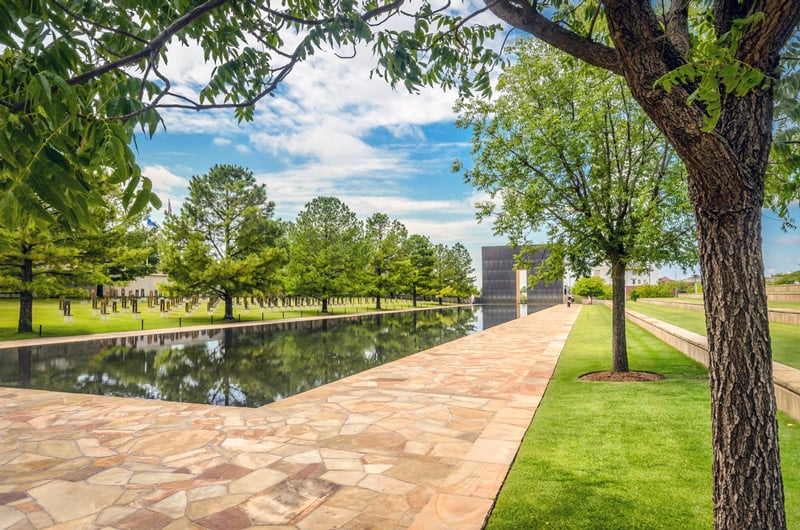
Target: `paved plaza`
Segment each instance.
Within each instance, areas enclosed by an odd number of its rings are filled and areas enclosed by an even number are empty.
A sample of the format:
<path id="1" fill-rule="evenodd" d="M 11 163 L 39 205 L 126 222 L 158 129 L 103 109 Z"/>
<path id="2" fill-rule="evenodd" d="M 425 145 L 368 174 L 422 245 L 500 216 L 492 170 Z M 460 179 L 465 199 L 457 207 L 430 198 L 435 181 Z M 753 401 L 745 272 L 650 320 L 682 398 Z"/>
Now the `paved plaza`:
<path id="1" fill-rule="evenodd" d="M 0 529 L 70 528 L 81 529 L 333 529 L 481 529 L 539 403 L 580 307 L 560 305 L 257 409 L 238 408 L 0 388 Z"/>

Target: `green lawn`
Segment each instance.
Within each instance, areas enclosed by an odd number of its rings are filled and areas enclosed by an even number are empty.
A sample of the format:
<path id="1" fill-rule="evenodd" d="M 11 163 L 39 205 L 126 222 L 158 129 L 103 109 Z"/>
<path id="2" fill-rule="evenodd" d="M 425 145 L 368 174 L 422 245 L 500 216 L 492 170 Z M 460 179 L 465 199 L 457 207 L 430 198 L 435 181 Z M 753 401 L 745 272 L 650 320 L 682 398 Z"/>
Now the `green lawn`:
<path id="1" fill-rule="evenodd" d="M 791 309 L 800 311 L 800 302 L 772 301 L 768 301 L 768 307 L 775 309 Z M 704 299 L 700 298 L 670 298 L 665 300 L 671 300 L 680 302 L 685 303 L 702 304 Z"/>
<path id="2" fill-rule="evenodd" d="M 224 312 L 223 304 L 218 304 L 213 313 L 209 315 L 204 306 L 187 315 L 182 306 L 163 317 L 157 309 L 151 313 L 142 299 L 139 304 L 140 313 L 135 319 L 131 313 L 120 313 L 105 320 L 99 315 L 93 315 L 90 301 L 72 301 L 71 312 L 74 316 L 72 323 L 66 323 L 58 308 L 58 300 L 50 299 L 38 299 L 34 301 L 33 316 L 33 333 L 18 334 L 19 303 L 17 299 L 0 298 L 0 341 L 34 338 L 39 336 L 39 326 L 42 325 L 42 337 L 66 336 L 98 333 L 157 329 L 204 325 L 215 324 L 221 323 Z M 273 309 L 263 311 L 263 319 L 269 320 L 320 315 L 320 305 L 301 308 Z M 242 321 L 262 321 L 262 308 L 252 305 L 248 311 L 242 306 L 235 306 L 234 311 L 235 318 Z M 329 314 L 361 313 L 374 310 L 374 302 L 348 306 L 334 305 L 329 307 Z M 382 309 L 389 310 L 411 307 L 411 301 L 382 300 Z M 418 302 L 419 307 L 431 307 L 439 304 L 432 302 Z"/>
<path id="3" fill-rule="evenodd" d="M 651 383 L 599 383 L 578 381 L 582 373 L 610 369 L 610 309 L 600 306 L 585 306 L 568 340 L 552 380 L 500 494 L 487 528 L 494 529 L 704 529 L 712 528 L 710 418 L 710 401 L 706 369 L 632 324 L 627 330 L 631 369 L 662 373 L 667 379 Z M 800 528 L 800 473 L 800 431 L 788 417 L 780 415 L 782 453 L 789 527 Z"/>
<path id="4" fill-rule="evenodd" d="M 627 309 L 642 313 L 705 336 L 706 332 L 704 312 L 630 301 L 626 305 Z M 800 326 L 788 324 L 770 323 L 770 330 L 774 360 L 795 368 L 800 369 Z"/>
<path id="5" fill-rule="evenodd" d="M 800 302 L 795 302 L 773 301 L 769 301 L 767 307 L 772 308 L 791 309 L 800 311 Z"/>

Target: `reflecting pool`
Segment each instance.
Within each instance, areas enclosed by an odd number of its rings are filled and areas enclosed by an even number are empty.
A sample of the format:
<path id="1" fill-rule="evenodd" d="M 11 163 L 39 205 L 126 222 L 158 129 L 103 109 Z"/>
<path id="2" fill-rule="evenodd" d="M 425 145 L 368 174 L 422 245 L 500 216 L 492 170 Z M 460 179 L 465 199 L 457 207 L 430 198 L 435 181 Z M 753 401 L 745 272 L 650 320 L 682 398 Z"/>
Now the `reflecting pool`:
<path id="1" fill-rule="evenodd" d="M 275 323 L 254 326 L 206 329 L 193 331 L 57 344 L 0 350 L 0 385 L 102 395 L 149 398 L 172 401 L 257 407 L 461 337 L 512 319 L 529 312 L 512 306 L 470 307 Z"/>

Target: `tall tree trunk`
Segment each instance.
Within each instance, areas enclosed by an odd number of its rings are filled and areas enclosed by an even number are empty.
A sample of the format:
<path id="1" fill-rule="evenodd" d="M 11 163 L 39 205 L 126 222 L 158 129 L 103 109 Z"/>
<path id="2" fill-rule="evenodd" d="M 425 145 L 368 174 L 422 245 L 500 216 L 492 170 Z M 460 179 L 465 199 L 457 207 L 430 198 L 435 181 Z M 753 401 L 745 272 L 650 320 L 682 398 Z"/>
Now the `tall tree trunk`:
<path id="1" fill-rule="evenodd" d="M 714 134 L 674 136 L 672 140 L 687 165 L 689 189 L 695 212 L 709 347 L 709 376 L 711 389 L 715 528 L 729 530 L 748 528 L 782 529 L 786 528 L 770 342 L 761 239 L 761 219 L 764 196 L 764 176 L 771 138 L 771 96 L 759 105 L 749 97 L 740 98 L 720 121 Z"/>
<path id="2" fill-rule="evenodd" d="M 376 298 L 376 310 L 380 310 L 381 308 L 381 298 L 380 293 L 377 293 Z"/>
<path id="3" fill-rule="evenodd" d="M 726 215 L 713 214 L 700 206 L 697 210 L 697 222 L 709 347 L 709 371 L 712 399 L 712 420 L 715 523 L 717 528 L 785 528 L 784 503 L 772 368 L 771 348 L 767 310 L 761 240 L 761 206 L 754 204 L 748 208 L 741 204 Z"/>
<path id="4" fill-rule="evenodd" d="M 417 292 L 415 286 L 412 291 L 412 307 L 416 308 L 417 306 Z"/>
<path id="5" fill-rule="evenodd" d="M 233 311 L 233 300 L 231 295 L 225 292 L 224 297 L 224 301 L 225 307 L 223 320 L 234 320 Z"/>
<path id="6" fill-rule="evenodd" d="M 695 212 L 709 347 L 709 376 L 711 390 L 715 528 L 729 530 L 748 528 L 781 529 L 786 528 L 770 342 L 761 239 L 761 218 L 764 199 L 764 177 L 771 139 L 772 100 L 770 95 L 759 100 L 747 95 L 729 105 L 713 134 L 673 134 L 671 139 L 689 171 L 689 190 Z"/>
<path id="7" fill-rule="evenodd" d="M 325 297 L 321 299 L 322 303 L 322 307 L 321 312 L 324 313 L 328 313 L 328 299 L 329 298 Z"/>
<path id="8" fill-rule="evenodd" d="M 28 288 L 24 288 L 19 294 L 20 300 L 18 326 L 18 333 L 33 332 L 32 316 L 33 292 Z M 21 278 L 23 286 L 30 286 L 33 280 L 33 263 L 31 259 L 23 259 L 21 267 Z"/>
<path id="9" fill-rule="evenodd" d="M 689 192 L 695 212 L 701 268 L 704 286 L 709 354 L 709 375 L 711 390 L 714 491 L 714 523 L 717 530 L 737 530 L 747 528 L 786 529 L 768 322 L 760 234 L 765 172 L 772 140 L 773 96 L 770 85 L 741 96 L 721 95 L 721 116 L 712 133 L 703 132 L 704 110 L 698 105 L 686 105 L 687 91 L 681 87 L 668 94 L 655 84 L 657 79 L 680 62 L 669 65 L 659 46 L 640 47 L 651 40 L 653 24 L 641 23 L 646 16 L 636 11 L 646 9 L 646 4 L 617 2 L 605 12 L 625 65 L 625 76 L 637 100 L 670 140 L 687 168 Z M 759 67 L 769 75 L 775 75 L 779 54 L 764 50 Z M 798 13 L 787 13 L 786 20 L 793 19 L 796 23 Z"/>
<path id="10" fill-rule="evenodd" d="M 744 528 L 782 529 L 786 528 L 770 342 L 761 239 L 761 219 L 764 196 L 764 175 L 771 137 L 769 130 L 771 120 L 760 112 L 740 114 L 741 127 L 734 132 L 731 122 L 717 127 L 730 140 L 721 145 L 716 134 L 706 136 L 695 151 L 682 146 L 689 176 L 689 189 L 695 211 L 709 348 L 709 376 L 711 391 L 715 529 L 736 530 Z"/>
<path id="11" fill-rule="evenodd" d="M 626 299 L 625 280 L 626 265 L 619 256 L 611 256 L 612 300 L 612 368 L 614 372 L 628 372 L 629 370 L 627 351 L 626 332 L 625 299 Z"/>

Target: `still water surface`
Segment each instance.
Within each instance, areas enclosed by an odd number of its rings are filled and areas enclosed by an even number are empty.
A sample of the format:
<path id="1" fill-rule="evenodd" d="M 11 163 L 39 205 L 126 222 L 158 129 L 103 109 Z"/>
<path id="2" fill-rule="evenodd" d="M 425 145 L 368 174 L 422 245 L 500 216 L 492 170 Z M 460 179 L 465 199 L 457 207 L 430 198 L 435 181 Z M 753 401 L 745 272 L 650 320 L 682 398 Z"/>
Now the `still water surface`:
<path id="1" fill-rule="evenodd" d="M 257 407 L 470 334 L 515 318 L 536 309 L 511 306 L 470 307 L 271 324 L 89 341 L 0 350 L 0 385 L 92 394 L 235 406 Z"/>

